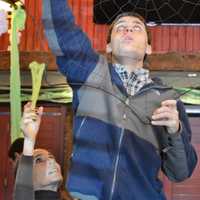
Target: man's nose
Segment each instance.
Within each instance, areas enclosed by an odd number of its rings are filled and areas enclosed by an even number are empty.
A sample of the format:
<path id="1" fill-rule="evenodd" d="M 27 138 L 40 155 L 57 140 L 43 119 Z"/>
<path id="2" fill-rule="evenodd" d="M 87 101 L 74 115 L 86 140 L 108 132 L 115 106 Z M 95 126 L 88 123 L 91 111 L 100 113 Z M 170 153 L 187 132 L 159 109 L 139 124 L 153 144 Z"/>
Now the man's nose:
<path id="1" fill-rule="evenodd" d="M 126 27 L 124 30 L 124 34 L 126 34 L 130 32 L 133 32 L 133 28 L 131 27 Z"/>

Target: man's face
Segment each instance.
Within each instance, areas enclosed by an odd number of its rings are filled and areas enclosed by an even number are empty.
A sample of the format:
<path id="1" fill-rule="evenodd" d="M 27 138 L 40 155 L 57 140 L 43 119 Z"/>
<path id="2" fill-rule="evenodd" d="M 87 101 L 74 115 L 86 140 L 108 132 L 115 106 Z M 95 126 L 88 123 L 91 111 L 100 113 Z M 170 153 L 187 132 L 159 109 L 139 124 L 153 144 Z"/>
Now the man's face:
<path id="1" fill-rule="evenodd" d="M 61 183 L 63 178 L 62 179 L 61 170 L 59 165 L 55 160 L 55 159 L 52 154 L 51 154 L 47 151 L 43 149 L 38 149 L 34 150 L 34 157 L 33 174 L 33 178 L 34 188 L 36 189 L 40 189 L 46 186 L 51 186 L 55 185 L 55 186 L 60 184 Z"/>
<path id="2" fill-rule="evenodd" d="M 145 27 L 144 23 L 139 19 L 137 17 L 129 16 L 124 16 L 126 17 L 122 17 L 114 24 L 113 29 L 111 35 L 111 41 L 109 45 L 111 51 L 113 56 L 118 57 L 125 57 L 143 59 L 145 54 L 150 54 L 151 52 L 151 47 L 148 43 L 147 33 Z"/>

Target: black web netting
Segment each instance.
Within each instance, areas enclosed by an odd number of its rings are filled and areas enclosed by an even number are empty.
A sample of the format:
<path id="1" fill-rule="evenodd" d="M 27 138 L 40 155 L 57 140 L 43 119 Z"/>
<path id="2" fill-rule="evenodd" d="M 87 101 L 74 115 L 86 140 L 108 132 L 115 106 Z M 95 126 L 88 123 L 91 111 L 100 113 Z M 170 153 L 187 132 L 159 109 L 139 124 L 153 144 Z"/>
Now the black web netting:
<path id="1" fill-rule="evenodd" d="M 200 24 L 200 0 L 94 0 L 94 22 L 101 24 L 110 24 L 117 15 L 122 12 L 127 11 L 134 11 L 142 15 L 148 22 L 152 22 L 160 24 L 162 23 L 181 24 Z"/>

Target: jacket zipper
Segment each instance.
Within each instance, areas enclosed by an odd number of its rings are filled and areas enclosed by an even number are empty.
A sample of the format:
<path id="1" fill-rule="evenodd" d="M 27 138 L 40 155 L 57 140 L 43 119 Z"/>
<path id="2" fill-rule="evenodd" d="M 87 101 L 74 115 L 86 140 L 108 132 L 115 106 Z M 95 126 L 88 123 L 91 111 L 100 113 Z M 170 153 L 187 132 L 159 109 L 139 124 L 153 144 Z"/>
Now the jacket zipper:
<path id="1" fill-rule="evenodd" d="M 81 122 L 79 129 L 78 129 L 76 137 L 78 137 L 80 134 L 81 129 L 83 126 L 85 122 L 87 117 L 84 117 L 82 121 Z M 76 146 L 75 144 L 72 152 L 71 157 L 72 158 L 74 154 L 75 151 L 76 153 Z"/>
<path id="2" fill-rule="evenodd" d="M 118 146 L 118 150 L 115 163 L 114 172 L 112 184 L 110 196 L 109 200 L 113 200 L 112 199 L 114 192 L 116 183 L 116 179 L 118 167 L 120 152 L 122 141 L 124 134 L 124 129 L 122 129 L 120 138 Z"/>
<path id="3" fill-rule="evenodd" d="M 80 131 L 85 122 L 87 117 L 84 117 L 81 123 L 77 133 L 77 137 L 80 133 Z"/>

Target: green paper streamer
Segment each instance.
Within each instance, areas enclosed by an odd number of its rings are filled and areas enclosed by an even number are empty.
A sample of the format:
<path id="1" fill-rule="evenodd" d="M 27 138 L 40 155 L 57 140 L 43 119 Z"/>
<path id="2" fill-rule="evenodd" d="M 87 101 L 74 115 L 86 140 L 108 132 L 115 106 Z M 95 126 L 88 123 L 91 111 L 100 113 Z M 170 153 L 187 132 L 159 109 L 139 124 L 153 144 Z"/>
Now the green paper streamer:
<path id="1" fill-rule="evenodd" d="M 38 99 L 41 86 L 42 78 L 45 67 L 45 64 L 40 64 L 34 61 L 35 62 L 32 62 L 29 66 L 30 70 L 31 68 L 32 82 L 32 109 L 35 109 L 36 105 Z"/>
<path id="2" fill-rule="evenodd" d="M 21 8 L 20 4 L 16 9 L 13 8 L 11 20 L 11 31 L 10 35 L 11 51 L 11 67 L 10 72 L 11 70 L 10 81 L 10 99 L 11 119 L 11 142 L 12 142 L 19 137 L 23 137 L 20 129 L 21 111 L 21 97 L 20 90 L 21 86 L 20 81 L 20 73 L 19 56 L 18 43 L 17 45 L 18 31 L 24 30 L 24 26 L 26 17 L 25 11 Z"/>
<path id="3" fill-rule="evenodd" d="M 196 105 L 200 105 L 200 90 L 187 88 L 176 88 L 177 91 L 181 93 L 185 93 L 182 97 L 181 95 L 181 100 L 185 103 Z"/>

